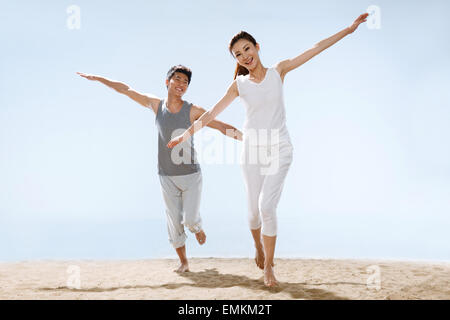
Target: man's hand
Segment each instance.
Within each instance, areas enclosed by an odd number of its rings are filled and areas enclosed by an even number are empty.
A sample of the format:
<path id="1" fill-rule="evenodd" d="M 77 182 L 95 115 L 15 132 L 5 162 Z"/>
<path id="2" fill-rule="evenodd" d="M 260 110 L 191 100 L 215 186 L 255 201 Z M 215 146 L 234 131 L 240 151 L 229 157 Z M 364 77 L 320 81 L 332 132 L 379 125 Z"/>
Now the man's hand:
<path id="1" fill-rule="evenodd" d="M 368 13 L 364 13 L 359 16 L 348 29 L 349 29 L 349 34 L 354 32 L 361 23 L 366 22 L 366 18 L 367 18 L 369 14 Z"/>
<path id="2" fill-rule="evenodd" d="M 97 77 L 94 75 L 87 74 L 79 72 L 75 72 L 82 77 L 83 77 L 89 80 L 97 80 Z"/>

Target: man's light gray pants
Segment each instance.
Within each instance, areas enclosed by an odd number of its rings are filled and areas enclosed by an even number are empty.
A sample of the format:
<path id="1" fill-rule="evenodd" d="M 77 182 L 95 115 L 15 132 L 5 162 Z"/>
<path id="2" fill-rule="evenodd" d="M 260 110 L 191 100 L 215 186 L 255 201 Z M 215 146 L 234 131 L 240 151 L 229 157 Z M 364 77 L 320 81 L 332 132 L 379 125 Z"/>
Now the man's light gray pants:
<path id="1" fill-rule="evenodd" d="M 159 175 L 163 197 L 166 208 L 168 235 L 169 233 L 169 241 L 175 249 L 184 246 L 187 236 L 184 231 L 184 225 L 194 234 L 202 230 L 200 212 L 199 213 L 202 184 L 202 173 L 199 171 L 191 174 L 176 176 L 167 176 Z"/>

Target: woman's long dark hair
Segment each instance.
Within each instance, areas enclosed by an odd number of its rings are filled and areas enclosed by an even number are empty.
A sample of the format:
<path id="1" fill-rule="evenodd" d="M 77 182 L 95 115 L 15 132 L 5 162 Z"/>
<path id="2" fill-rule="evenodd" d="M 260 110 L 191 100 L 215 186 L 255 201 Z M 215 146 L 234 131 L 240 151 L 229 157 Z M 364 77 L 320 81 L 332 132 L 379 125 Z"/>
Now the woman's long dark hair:
<path id="1" fill-rule="evenodd" d="M 245 39 L 252 43 L 255 47 L 257 43 L 253 36 L 248 33 L 244 31 L 240 31 L 240 32 L 235 35 L 234 35 L 229 44 L 229 50 L 231 54 L 232 55 L 233 55 L 232 50 L 233 46 L 235 45 L 237 41 L 241 39 Z M 237 76 L 249 74 L 249 73 L 248 69 L 242 66 L 238 63 L 237 64 L 235 71 L 234 80 Z"/>

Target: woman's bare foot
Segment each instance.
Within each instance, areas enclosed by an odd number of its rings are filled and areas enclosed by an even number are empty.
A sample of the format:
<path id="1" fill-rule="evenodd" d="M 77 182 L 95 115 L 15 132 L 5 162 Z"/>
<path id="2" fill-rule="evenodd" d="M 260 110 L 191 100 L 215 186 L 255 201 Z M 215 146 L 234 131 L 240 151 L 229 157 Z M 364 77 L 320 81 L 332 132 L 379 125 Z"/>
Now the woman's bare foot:
<path id="1" fill-rule="evenodd" d="M 256 264 L 260 269 L 264 270 L 265 258 L 264 249 L 262 245 L 262 244 L 257 245 L 256 243 L 255 245 L 256 250 L 255 255 L 255 259 L 254 259 Z M 276 266 L 275 265 L 272 261 L 272 267 Z"/>
<path id="2" fill-rule="evenodd" d="M 182 262 L 181 265 L 177 268 L 179 269 L 174 270 L 174 272 L 181 273 L 185 272 L 189 272 L 189 268 L 187 260 L 186 262 Z"/>
<path id="3" fill-rule="evenodd" d="M 278 285 L 278 283 L 275 277 L 272 266 L 267 266 L 267 264 L 264 268 L 264 284 L 268 287 L 274 287 Z"/>
<path id="4" fill-rule="evenodd" d="M 258 267 L 263 270 L 264 269 L 264 265 L 265 259 L 264 250 L 262 245 L 255 245 L 256 250 L 255 257 L 255 262 Z"/>
<path id="5" fill-rule="evenodd" d="M 204 244 L 206 240 L 206 236 L 203 230 L 200 231 L 196 233 L 195 234 L 197 240 L 200 245 L 203 245 Z"/>

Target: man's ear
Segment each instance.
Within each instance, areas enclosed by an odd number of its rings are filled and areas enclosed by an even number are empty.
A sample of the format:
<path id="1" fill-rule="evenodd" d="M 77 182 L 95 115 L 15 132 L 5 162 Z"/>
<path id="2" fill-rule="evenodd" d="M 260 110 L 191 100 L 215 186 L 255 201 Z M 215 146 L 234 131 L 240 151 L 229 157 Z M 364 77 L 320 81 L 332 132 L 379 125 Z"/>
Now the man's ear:
<path id="1" fill-rule="evenodd" d="M 260 48 L 260 47 L 259 43 L 256 43 L 256 46 L 255 46 L 259 52 Z"/>
<path id="2" fill-rule="evenodd" d="M 165 84 L 166 82 L 166 87 L 168 87 L 169 81 L 169 79 L 166 79 Z"/>

